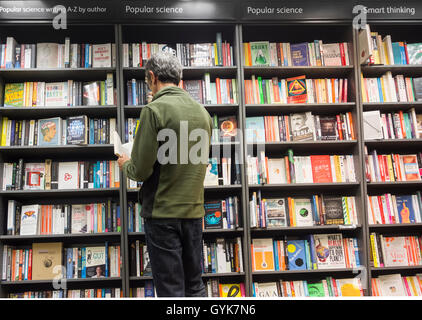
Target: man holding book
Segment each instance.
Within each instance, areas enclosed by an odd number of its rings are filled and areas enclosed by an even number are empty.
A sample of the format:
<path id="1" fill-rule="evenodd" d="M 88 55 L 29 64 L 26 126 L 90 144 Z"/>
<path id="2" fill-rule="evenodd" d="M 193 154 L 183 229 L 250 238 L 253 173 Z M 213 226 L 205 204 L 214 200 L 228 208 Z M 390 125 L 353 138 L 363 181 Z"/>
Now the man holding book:
<path id="1" fill-rule="evenodd" d="M 212 120 L 205 108 L 196 102 L 182 89 L 177 86 L 181 80 L 182 66 L 174 55 L 167 53 L 157 53 L 148 60 L 145 67 L 146 81 L 154 98 L 142 111 L 130 158 L 126 155 L 119 156 L 118 165 L 130 179 L 144 182 L 138 196 L 142 207 L 141 214 L 144 218 L 147 249 L 151 262 L 152 272 L 157 295 L 162 297 L 207 296 L 202 279 L 202 221 L 204 214 L 204 191 L 203 187 L 208 158 L 212 124 Z M 200 152 L 202 161 L 192 161 L 190 150 Z"/>

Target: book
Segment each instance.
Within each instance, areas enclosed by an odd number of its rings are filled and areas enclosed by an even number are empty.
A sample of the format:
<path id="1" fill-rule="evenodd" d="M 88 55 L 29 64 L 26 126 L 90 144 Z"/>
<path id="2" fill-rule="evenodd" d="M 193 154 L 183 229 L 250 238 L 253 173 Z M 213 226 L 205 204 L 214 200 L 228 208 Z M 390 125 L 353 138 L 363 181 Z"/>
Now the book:
<path id="1" fill-rule="evenodd" d="M 409 64 L 417 65 L 418 64 L 422 64 L 422 43 L 407 43 L 407 48 L 409 59 Z"/>
<path id="2" fill-rule="evenodd" d="M 57 68 L 59 67 L 58 62 L 59 44 L 57 43 L 37 43 L 36 50 L 36 67 L 39 69 Z"/>
<path id="3" fill-rule="evenodd" d="M 38 145 L 40 146 L 61 145 L 61 126 L 62 122 L 60 117 L 53 117 L 55 118 L 41 119 L 38 120 Z"/>
<path id="4" fill-rule="evenodd" d="M 72 234 L 88 233 L 87 232 L 87 216 L 86 205 L 81 204 L 79 205 L 72 205 L 71 208 L 71 228 Z"/>
<path id="5" fill-rule="evenodd" d="M 217 158 L 210 158 L 207 167 L 204 182 L 204 186 L 216 186 L 219 184 L 218 179 L 218 167 Z"/>
<path id="6" fill-rule="evenodd" d="M 407 247 L 405 237 L 383 237 L 383 243 L 381 243 L 381 246 L 384 245 L 384 251 L 385 255 L 383 255 L 385 267 L 404 266 L 408 266 L 408 260 Z"/>
<path id="7" fill-rule="evenodd" d="M 287 243 L 287 251 L 289 267 L 289 270 L 306 270 L 307 268 L 306 262 L 305 245 L 305 241 L 303 240 L 288 240 Z"/>
<path id="8" fill-rule="evenodd" d="M 268 41 L 257 41 L 255 42 L 250 42 L 251 54 L 252 61 L 252 66 L 267 66 L 270 64 L 269 43 Z"/>
<path id="9" fill-rule="evenodd" d="M 325 196 L 324 199 L 323 203 L 325 214 L 325 224 L 330 225 L 330 224 L 343 225 L 344 223 L 344 218 L 342 202 L 342 197 L 331 197 Z"/>
<path id="10" fill-rule="evenodd" d="M 321 140 L 336 140 L 338 139 L 337 128 L 337 121 L 336 116 L 320 116 L 319 119 L 321 130 Z"/>
<path id="11" fill-rule="evenodd" d="M 242 284 L 234 284 L 220 283 L 219 285 L 219 289 L 220 297 L 230 298 L 241 297 L 243 296 L 241 288 Z"/>
<path id="12" fill-rule="evenodd" d="M 265 132 L 264 117 L 260 116 L 262 117 L 246 117 L 246 142 L 249 143 L 264 143 L 265 141 Z"/>
<path id="13" fill-rule="evenodd" d="M 322 48 L 325 66 L 342 66 L 342 61 L 340 49 L 340 44 L 338 43 L 334 43 L 328 44 L 324 43 L 323 45 L 322 43 Z"/>
<path id="14" fill-rule="evenodd" d="M 400 274 L 392 274 L 388 275 L 382 275 L 378 276 L 379 283 L 380 293 L 383 296 L 406 296 L 404 287 L 402 279 Z"/>
<path id="15" fill-rule="evenodd" d="M 78 162 L 59 162 L 58 169 L 59 172 L 58 189 L 78 189 L 79 185 L 79 181 Z"/>
<path id="16" fill-rule="evenodd" d="M 299 227 L 308 226 L 312 226 L 314 225 L 313 218 L 313 214 L 312 210 L 311 199 L 305 198 L 295 198 L 294 200 L 293 198 L 294 204 L 294 208 L 296 220 L 296 226 Z"/>
<path id="17" fill-rule="evenodd" d="M 265 238 L 263 239 L 252 239 L 253 251 L 252 250 L 253 260 L 253 271 L 274 271 L 274 263 L 273 240 L 270 238 Z"/>
<path id="18" fill-rule="evenodd" d="M 307 287 L 309 295 L 309 297 L 325 297 L 325 295 L 324 286 L 322 282 L 311 282 L 307 281 Z"/>
<path id="19" fill-rule="evenodd" d="M 26 163 L 25 166 L 25 181 L 24 190 L 44 190 L 45 174 L 45 164 L 43 163 Z"/>
<path id="20" fill-rule="evenodd" d="M 68 91 L 67 82 L 54 82 L 52 83 L 46 83 L 45 86 L 45 106 L 67 106 L 68 98 L 67 93 Z"/>
<path id="21" fill-rule="evenodd" d="M 25 105 L 24 102 L 24 83 L 7 83 L 5 84 L 4 93 L 4 106 L 7 107 L 21 107 Z"/>
<path id="22" fill-rule="evenodd" d="M 383 139 L 383 134 L 381 120 L 381 115 L 379 110 L 376 110 L 372 111 L 367 111 L 363 112 L 364 135 L 364 139 L 367 140 L 379 139 Z"/>
<path id="23" fill-rule="evenodd" d="M 406 181 L 410 181 L 421 180 L 418 164 L 417 155 L 403 155 L 402 157 L 404 166 L 405 178 Z"/>
<path id="24" fill-rule="evenodd" d="M 221 201 L 208 201 L 204 203 L 205 214 L 204 217 L 204 225 L 205 229 L 216 229 L 223 228 L 223 222 L 222 205 Z"/>
<path id="25" fill-rule="evenodd" d="M 80 116 L 76 116 L 68 117 L 66 122 L 68 127 L 66 128 L 67 134 L 66 133 L 67 144 L 72 145 L 84 145 L 88 144 L 88 117 L 84 115 Z"/>
<path id="26" fill-rule="evenodd" d="M 111 67 L 111 43 L 108 43 L 104 44 L 93 44 L 92 47 L 92 67 L 95 68 L 107 68 Z"/>
<path id="27" fill-rule="evenodd" d="M 236 116 L 223 116 L 218 118 L 220 133 L 220 141 L 222 142 L 226 142 L 235 141 L 237 134 L 237 121 Z"/>
<path id="28" fill-rule="evenodd" d="M 343 242 L 342 234 L 313 234 L 314 240 L 314 248 L 311 248 L 311 250 L 315 250 L 318 269 L 341 268 L 345 268 L 345 258 L 343 246 L 342 242 Z"/>
<path id="29" fill-rule="evenodd" d="M 359 64 L 363 64 L 367 62 L 369 57 L 373 55 L 372 37 L 371 36 L 370 26 L 367 23 L 359 32 L 358 38 L 360 51 L 359 54 Z"/>
<path id="30" fill-rule="evenodd" d="M 264 298 L 277 297 L 279 296 L 278 292 L 277 283 L 275 282 L 256 282 L 254 283 L 255 291 L 255 296 L 260 298 Z"/>
<path id="31" fill-rule="evenodd" d="M 308 66 L 310 65 L 309 60 L 308 43 L 300 43 L 296 44 L 291 44 L 290 47 L 291 57 L 293 67 L 294 66 Z"/>
<path id="32" fill-rule="evenodd" d="M 336 279 L 337 285 L 337 289 L 341 294 L 341 296 L 362 296 L 360 278 L 356 277 L 358 278 L 350 278 Z"/>
<path id="33" fill-rule="evenodd" d="M 287 226 L 287 212 L 286 199 L 284 198 L 280 198 L 278 199 L 266 199 L 267 211 L 267 226 L 268 228 L 277 227 L 283 227 Z"/>
<path id="34" fill-rule="evenodd" d="M 39 210 L 40 209 L 39 205 L 23 205 L 21 209 L 20 231 L 20 235 L 36 235 L 37 233 Z"/>
<path id="35" fill-rule="evenodd" d="M 315 130 L 313 118 L 311 112 L 307 112 L 303 113 L 298 113 L 290 114 L 290 124 L 292 139 L 294 141 L 303 141 L 314 140 L 315 134 Z"/>
<path id="36" fill-rule="evenodd" d="M 307 93 L 306 80 L 306 76 L 302 75 L 304 76 L 300 76 L 286 79 L 288 96 L 287 97 L 287 103 L 306 103 L 307 101 Z"/>
<path id="37" fill-rule="evenodd" d="M 312 155 L 310 156 L 311 160 L 312 170 L 313 182 L 316 183 L 329 183 L 333 182 L 331 167 L 330 156 L 328 155 Z"/>
<path id="38" fill-rule="evenodd" d="M 45 280 L 62 279 L 62 242 L 56 242 L 54 243 L 32 243 L 32 280 Z"/>
<path id="39" fill-rule="evenodd" d="M 106 248 L 103 246 L 96 247 L 86 247 L 86 278 L 101 278 L 106 276 L 106 263 L 108 263 L 106 260 Z"/>
<path id="40" fill-rule="evenodd" d="M 415 210 L 413 204 L 412 196 L 410 195 L 396 195 L 395 198 L 396 198 L 397 210 L 399 218 L 399 222 L 402 223 L 415 223 Z"/>
<path id="41" fill-rule="evenodd" d="M 82 98 L 83 105 L 92 106 L 100 105 L 100 86 L 99 82 L 95 81 L 92 82 L 84 83 L 83 88 L 83 100 Z"/>
<path id="42" fill-rule="evenodd" d="M 116 131 L 113 132 L 113 137 L 112 141 L 114 148 L 114 154 L 119 157 L 120 156 L 124 154 L 130 156 L 132 151 L 133 145 L 133 140 L 132 142 L 128 142 L 124 144 L 122 144 L 120 137 L 120 136 Z"/>
<path id="43" fill-rule="evenodd" d="M 276 159 L 272 158 L 274 159 L 268 159 L 268 176 L 269 184 L 283 184 L 287 183 L 286 174 L 285 162 L 284 158 Z"/>

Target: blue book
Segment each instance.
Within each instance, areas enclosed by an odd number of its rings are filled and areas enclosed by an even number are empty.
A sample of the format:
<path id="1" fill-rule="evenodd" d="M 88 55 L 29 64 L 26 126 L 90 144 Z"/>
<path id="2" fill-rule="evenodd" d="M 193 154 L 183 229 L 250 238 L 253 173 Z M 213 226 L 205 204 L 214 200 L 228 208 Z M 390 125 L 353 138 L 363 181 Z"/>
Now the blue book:
<path id="1" fill-rule="evenodd" d="M 358 241 L 357 243 L 357 238 L 353 238 L 353 242 L 355 254 L 356 264 L 358 268 L 360 265 L 359 250 Z"/>
<path id="2" fill-rule="evenodd" d="M 216 246 L 214 242 L 210 247 L 211 251 L 211 259 L 212 273 L 216 273 L 216 254 L 215 250 L 216 250 L 215 246 Z"/>
<path id="3" fill-rule="evenodd" d="M 105 207 L 104 205 L 101 205 L 102 217 L 102 232 L 105 232 L 105 224 L 106 220 Z"/>
<path id="4" fill-rule="evenodd" d="M 306 269 L 308 270 L 312 270 L 311 260 L 310 257 L 309 242 L 307 240 L 303 240 L 305 241 L 305 249 L 306 265 Z"/>
<path id="5" fill-rule="evenodd" d="M 134 79 L 132 79 L 131 84 L 132 100 L 134 106 L 138 105 L 136 90 L 136 80 Z"/>
<path id="6" fill-rule="evenodd" d="M 264 117 L 260 116 L 258 117 L 246 117 L 246 142 L 249 143 L 265 143 L 265 130 Z"/>
<path id="7" fill-rule="evenodd" d="M 382 90 L 381 78 L 377 78 L 378 88 L 380 98 L 380 102 L 384 102 L 384 98 Z"/>
<path id="8" fill-rule="evenodd" d="M 24 280 L 28 280 L 28 270 L 29 254 L 29 249 L 26 249 L 25 252 L 25 257 L 24 274 Z"/>
<path id="9" fill-rule="evenodd" d="M 300 43 L 296 44 L 290 44 L 292 65 L 295 66 L 309 66 L 309 60 L 308 43 Z"/>
<path id="10" fill-rule="evenodd" d="M 120 219 L 120 207 L 121 206 L 117 205 L 116 210 L 116 219 L 117 223 L 116 228 L 116 232 L 121 232 Z M 142 231 L 141 229 L 140 231 Z"/>
<path id="11" fill-rule="evenodd" d="M 317 208 L 316 197 L 317 196 L 313 195 L 311 204 L 312 206 L 313 219 L 315 223 L 319 225 L 320 223 L 319 213 Z"/>
<path id="12" fill-rule="evenodd" d="M 305 245 L 305 241 L 303 240 L 291 240 L 287 241 L 287 250 L 288 256 L 289 270 L 306 270 L 306 262 Z"/>
<path id="13" fill-rule="evenodd" d="M 305 292 L 305 296 L 308 297 L 309 297 L 308 285 L 306 280 L 303 280 L 303 287 Z"/>
<path id="14" fill-rule="evenodd" d="M 105 244 L 105 277 L 109 277 L 109 263 L 108 250 L 109 252 L 108 245 L 108 241 L 106 241 Z"/>
<path id="15" fill-rule="evenodd" d="M 67 257 L 66 272 L 67 270 L 66 278 L 69 279 L 73 278 L 74 271 L 73 270 L 73 249 L 71 248 L 65 248 L 65 254 L 67 250 Z"/>
<path id="16" fill-rule="evenodd" d="M 90 128 L 89 135 L 89 144 L 95 144 L 94 135 L 94 119 L 92 118 L 90 119 L 90 123 L 89 130 Z"/>
<path id="17" fill-rule="evenodd" d="M 407 65 L 406 53 L 405 50 L 404 43 L 401 43 L 400 46 L 401 55 L 402 59 L 402 63 L 403 65 Z"/>
<path id="18" fill-rule="evenodd" d="M 415 223 L 415 212 L 411 195 L 396 195 L 397 211 L 398 211 L 400 223 Z"/>
<path id="19" fill-rule="evenodd" d="M 275 270 L 278 271 L 280 270 L 280 267 L 278 262 L 279 262 L 278 252 L 277 245 L 277 240 L 273 240 L 273 248 L 274 256 L 275 266 Z"/>
<path id="20" fill-rule="evenodd" d="M 398 42 L 393 42 L 392 45 L 393 52 L 394 62 L 395 65 L 399 65 L 402 64 L 402 56 L 401 52 L 400 45 Z"/>
<path id="21" fill-rule="evenodd" d="M 145 289 L 144 294 L 145 292 L 145 298 L 149 298 L 154 297 L 154 288 L 153 281 L 151 280 L 146 280 L 145 283 Z"/>
<path id="22" fill-rule="evenodd" d="M 84 247 L 82 247 L 81 252 L 82 250 L 81 255 L 82 265 L 81 278 L 86 278 L 86 248 Z"/>
<path id="23" fill-rule="evenodd" d="M 89 66 L 89 45 L 87 44 L 85 44 L 85 60 L 84 58 L 85 63 L 84 68 L 88 68 Z"/>

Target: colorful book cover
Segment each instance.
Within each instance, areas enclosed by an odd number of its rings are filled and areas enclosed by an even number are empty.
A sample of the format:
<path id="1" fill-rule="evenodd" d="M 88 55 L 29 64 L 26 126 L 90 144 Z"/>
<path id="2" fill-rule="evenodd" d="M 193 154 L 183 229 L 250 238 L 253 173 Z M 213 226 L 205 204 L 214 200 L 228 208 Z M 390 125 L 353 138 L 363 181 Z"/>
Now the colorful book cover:
<path id="1" fill-rule="evenodd" d="M 270 62 L 269 46 L 270 46 L 268 41 L 259 41 L 255 42 L 250 42 L 251 51 L 252 65 L 253 66 L 268 66 Z"/>
<path id="2" fill-rule="evenodd" d="M 266 200 L 267 208 L 267 226 L 268 228 L 275 227 L 282 227 L 287 226 L 287 214 L 286 199 L 284 198 L 281 198 L 277 199 L 268 199 Z"/>
<path id="3" fill-rule="evenodd" d="M 87 213 L 85 209 L 85 205 L 79 204 L 81 205 L 72 205 L 71 210 L 71 226 L 72 234 L 85 233 L 87 233 Z"/>
<path id="4" fill-rule="evenodd" d="M 88 144 L 88 117 L 84 115 L 82 116 L 75 116 L 67 118 L 67 134 L 66 136 L 67 140 L 67 144 L 75 145 L 84 144 Z"/>
<path id="5" fill-rule="evenodd" d="M 209 158 L 209 160 L 205 176 L 204 182 L 204 186 L 217 186 L 218 184 L 218 165 L 217 158 Z"/>
<path id="6" fill-rule="evenodd" d="M 44 190 L 45 174 L 45 163 L 26 163 L 25 166 L 25 181 L 24 190 Z"/>
<path id="7" fill-rule="evenodd" d="M 145 298 L 151 298 L 155 297 L 155 293 L 153 281 L 151 280 L 146 280 L 145 283 L 145 290 L 144 292 Z"/>
<path id="8" fill-rule="evenodd" d="M 381 296 L 406 296 L 402 278 L 400 274 L 392 274 L 390 275 L 382 275 L 378 276 L 379 285 L 380 291 Z"/>
<path id="9" fill-rule="evenodd" d="M 417 157 L 416 155 L 403 155 L 402 157 L 404 165 L 404 169 L 405 173 L 406 181 L 410 181 L 421 180 L 419 172 Z"/>
<path id="10" fill-rule="evenodd" d="M 308 226 L 314 226 L 311 199 L 305 198 L 295 198 L 294 201 L 294 207 L 296 218 L 296 225 L 297 227 Z"/>
<path id="11" fill-rule="evenodd" d="M 292 140 L 295 141 L 305 141 L 314 140 L 315 134 L 315 129 L 314 124 L 313 117 L 311 112 L 305 112 L 303 113 L 294 113 L 289 116 L 290 125 Z"/>
<path id="12" fill-rule="evenodd" d="M 249 143 L 264 143 L 265 141 L 265 130 L 264 117 L 260 116 L 256 117 L 246 117 L 246 142 Z"/>
<path id="13" fill-rule="evenodd" d="M 329 197 L 325 196 L 323 201 L 323 205 L 325 210 L 325 224 L 329 225 L 330 224 L 343 225 L 344 223 L 344 217 L 342 203 L 342 197 Z"/>
<path id="14" fill-rule="evenodd" d="M 7 107 L 20 107 L 24 106 L 24 83 L 8 83 L 5 85 L 4 94 L 4 106 Z"/>
<path id="15" fill-rule="evenodd" d="M 316 251 L 318 269 L 344 268 L 345 268 L 345 261 L 344 250 L 342 242 L 342 234 L 315 234 L 314 237 L 315 253 Z"/>
<path id="16" fill-rule="evenodd" d="M 241 286 L 241 284 L 230 284 L 220 283 L 219 285 L 219 289 L 220 297 L 230 298 L 241 297 L 242 297 Z"/>
<path id="17" fill-rule="evenodd" d="M 324 287 L 322 282 L 307 282 L 307 286 L 309 295 L 309 297 L 325 297 Z"/>
<path id="18" fill-rule="evenodd" d="M 274 261 L 273 244 L 273 240 L 270 238 L 266 238 L 262 239 L 252 239 L 253 247 L 253 263 L 254 261 L 253 270 L 256 271 L 274 271 Z"/>
<path id="19" fill-rule="evenodd" d="M 256 282 L 255 285 L 255 289 L 256 297 L 264 298 L 273 297 L 278 297 L 278 291 L 276 282 Z"/>
<path id="20" fill-rule="evenodd" d="M 341 296 L 362 296 L 362 293 L 360 289 L 361 287 L 361 283 L 359 278 L 349 278 L 347 279 L 336 279 L 338 290 L 341 294 Z"/>
<path id="21" fill-rule="evenodd" d="M 407 44 L 407 48 L 409 59 L 409 64 L 413 65 L 418 64 L 422 64 L 422 43 L 413 43 L 411 44 Z"/>
<path id="22" fill-rule="evenodd" d="M 67 106 L 68 100 L 68 86 L 67 82 L 55 82 L 53 83 L 46 83 L 45 86 L 45 105 L 48 106 Z"/>
<path id="23" fill-rule="evenodd" d="M 415 210 L 413 206 L 412 196 L 410 195 L 396 195 L 397 210 L 399 217 L 400 224 L 401 223 L 415 223 Z"/>
<path id="24" fill-rule="evenodd" d="M 39 205 L 24 205 L 21 209 L 20 230 L 20 235 L 36 235 L 37 233 L 37 225 L 39 214 Z"/>
<path id="25" fill-rule="evenodd" d="M 289 104 L 292 103 L 306 103 L 307 101 L 307 93 L 306 80 L 306 76 L 302 75 L 304 76 L 300 76 L 286 79 L 287 85 L 288 94 L 287 101 Z"/>
<path id="26" fill-rule="evenodd" d="M 287 242 L 287 252 L 288 256 L 289 270 L 305 270 L 307 269 L 306 262 L 305 245 L 305 241 L 303 240 L 290 240 L 288 241 Z"/>
<path id="27" fill-rule="evenodd" d="M 38 121 L 38 146 L 61 145 L 61 125 L 62 121 L 60 117 L 54 117 L 56 118 L 40 119 Z"/>
<path id="28" fill-rule="evenodd" d="M 337 130 L 337 123 L 336 116 L 320 116 L 319 118 L 321 130 L 321 140 L 337 140 L 337 135 L 338 137 Z"/>
<path id="29" fill-rule="evenodd" d="M 222 142 L 226 142 L 235 141 L 237 134 L 237 121 L 236 116 L 222 116 L 224 117 L 219 117 L 218 121 L 219 123 L 220 141 Z"/>
<path id="30" fill-rule="evenodd" d="M 100 278 L 105 277 L 106 267 L 106 250 L 104 246 L 98 247 L 86 247 L 86 278 Z"/>
<path id="31" fill-rule="evenodd" d="M 342 61 L 341 56 L 340 47 L 339 43 L 333 43 L 331 44 L 323 44 L 322 46 L 324 61 L 324 65 L 327 66 L 342 66 Z"/>
<path id="32" fill-rule="evenodd" d="M 312 172 L 313 176 L 313 182 L 316 183 L 329 183 L 333 182 L 332 178 L 330 156 L 328 155 L 311 155 Z"/>
<path id="33" fill-rule="evenodd" d="M 222 205 L 221 200 L 216 200 L 218 201 L 213 201 L 205 202 L 204 205 L 205 212 L 204 219 L 204 225 L 205 229 L 219 229 L 223 227 Z"/>
<path id="34" fill-rule="evenodd" d="M 407 266 L 408 264 L 407 248 L 406 244 L 405 237 L 384 237 L 384 242 L 385 252 L 384 263 L 386 267 L 403 266 Z"/>
<path id="35" fill-rule="evenodd" d="M 310 66 L 309 59 L 308 43 L 299 43 L 297 44 L 290 44 L 291 58 L 293 66 Z"/>
<path id="36" fill-rule="evenodd" d="M 100 86 L 98 81 L 94 81 L 94 82 L 85 83 L 83 86 L 83 97 L 82 102 L 83 100 L 83 105 L 99 105 L 100 103 Z"/>

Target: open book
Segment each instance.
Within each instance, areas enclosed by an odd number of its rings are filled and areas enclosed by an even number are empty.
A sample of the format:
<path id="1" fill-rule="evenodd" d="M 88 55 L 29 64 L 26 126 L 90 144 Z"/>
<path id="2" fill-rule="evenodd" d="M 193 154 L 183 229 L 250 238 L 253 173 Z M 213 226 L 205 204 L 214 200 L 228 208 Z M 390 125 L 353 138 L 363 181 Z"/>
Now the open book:
<path id="1" fill-rule="evenodd" d="M 114 154 L 118 156 L 125 154 L 129 157 L 131 156 L 131 154 L 133 146 L 133 142 L 123 144 L 122 145 L 121 140 L 119 135 L 115 130 L 113 134 Z"/>

